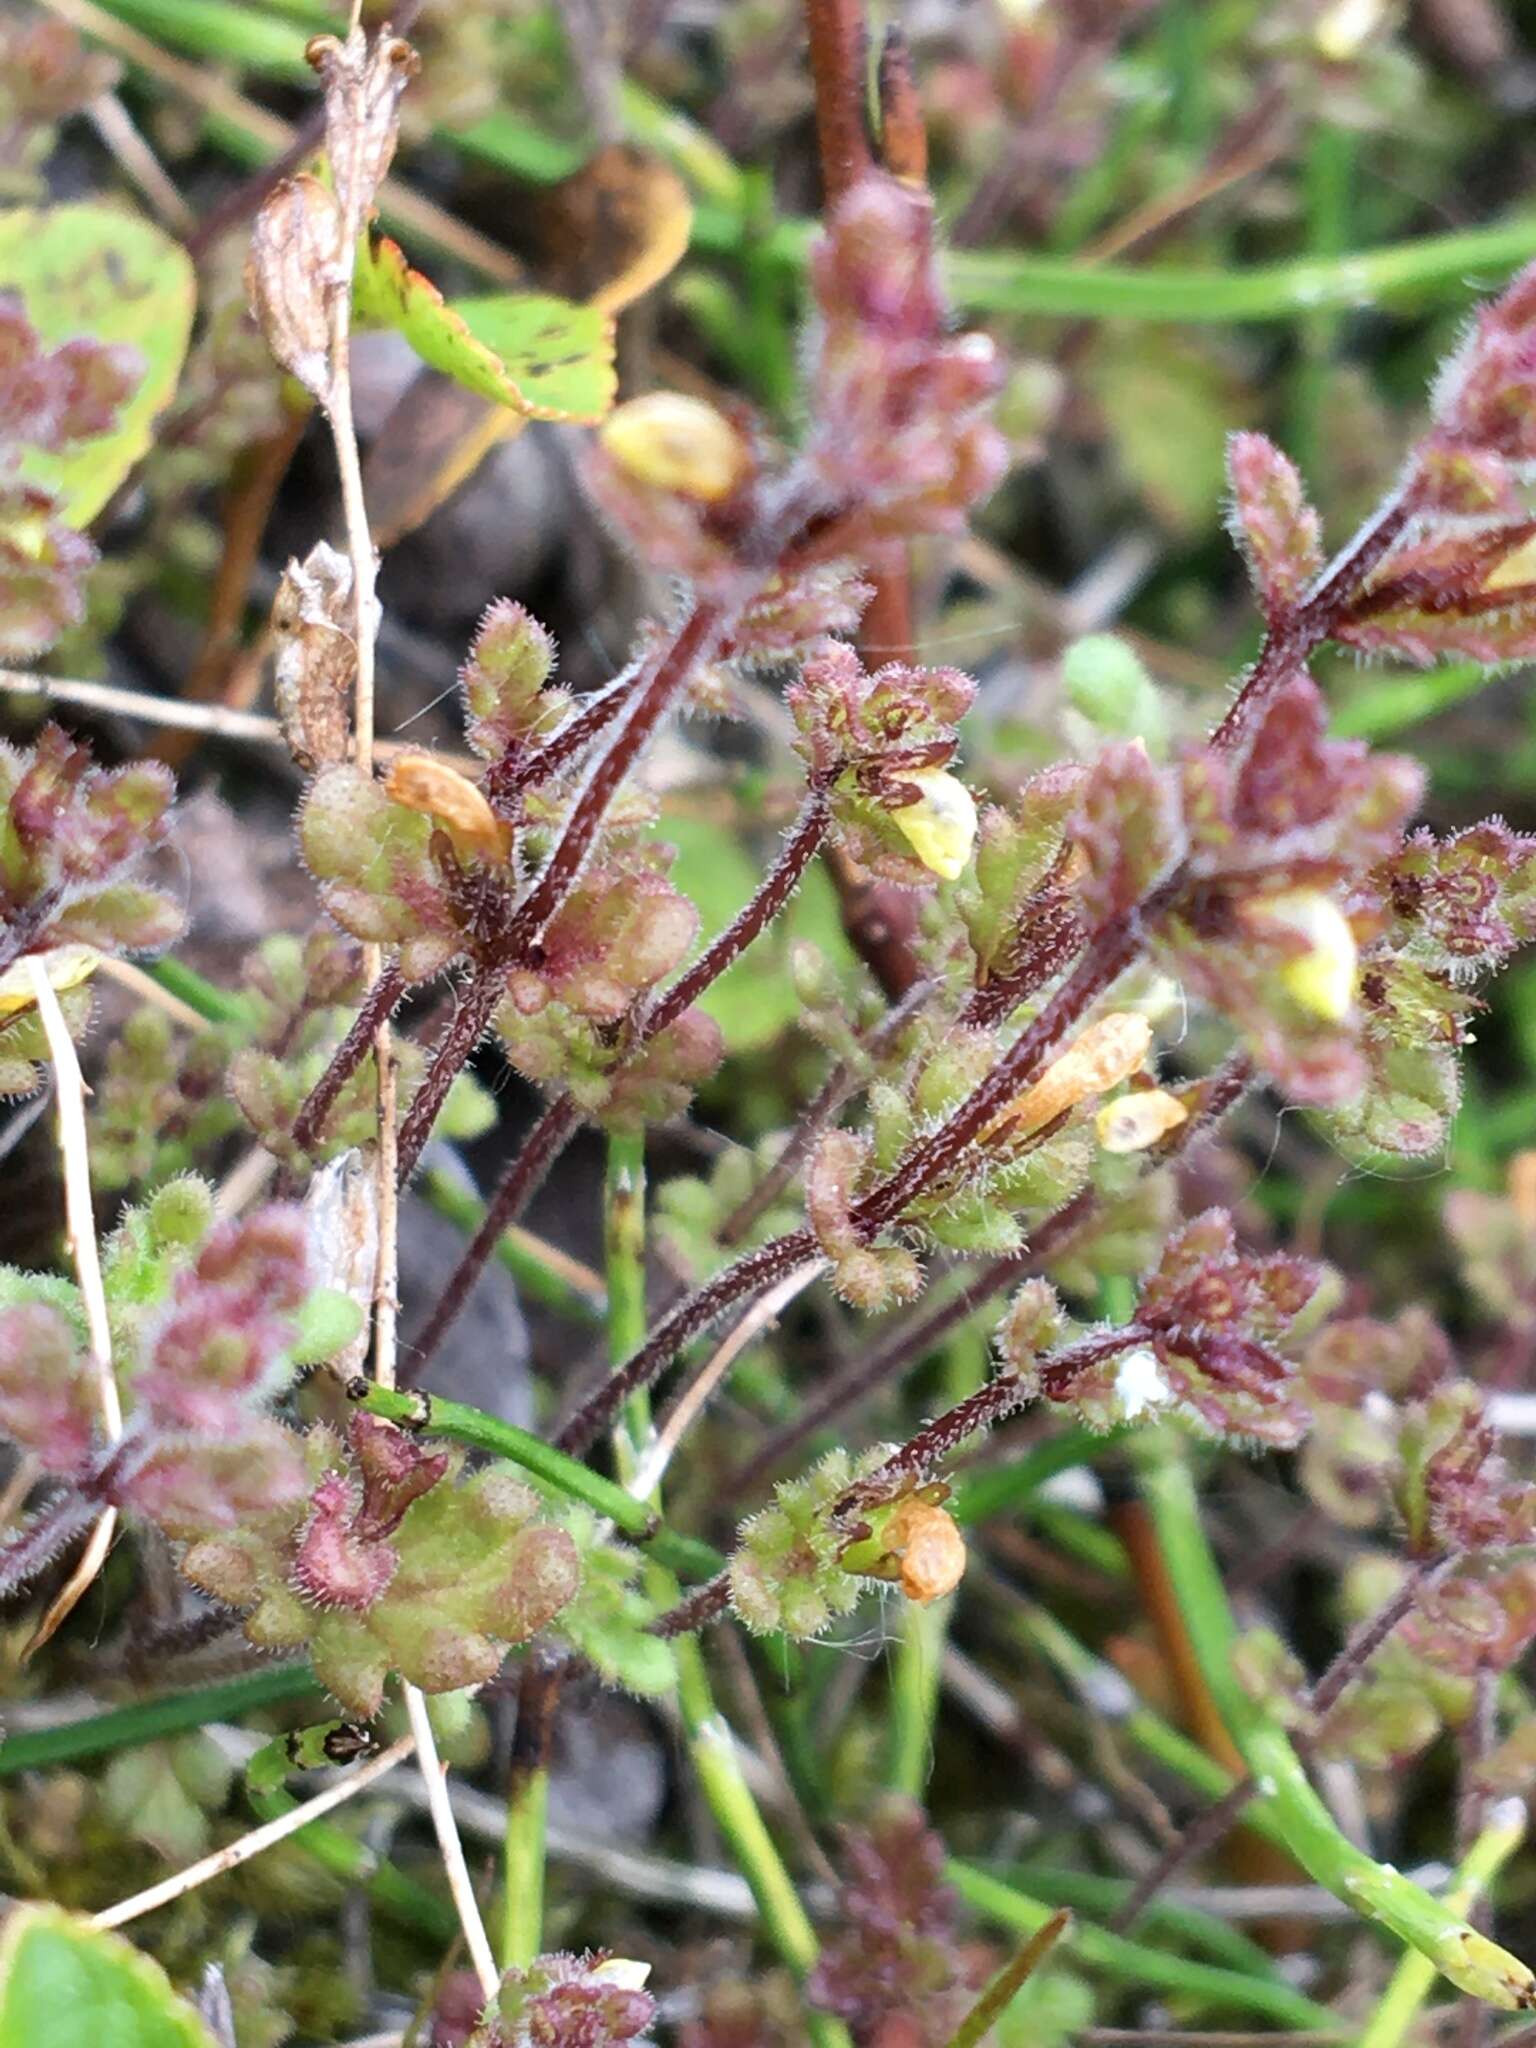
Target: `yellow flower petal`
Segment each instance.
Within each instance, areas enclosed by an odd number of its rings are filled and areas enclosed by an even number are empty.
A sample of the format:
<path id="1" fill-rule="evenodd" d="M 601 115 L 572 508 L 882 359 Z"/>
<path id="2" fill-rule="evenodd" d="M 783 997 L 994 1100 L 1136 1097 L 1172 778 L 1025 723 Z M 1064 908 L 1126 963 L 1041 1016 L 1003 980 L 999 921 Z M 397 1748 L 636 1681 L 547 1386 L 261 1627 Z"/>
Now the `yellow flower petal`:
<path id="1" fill-rule="evenodd" d="M 923 791 L 919 801 L 892 811 L 890 815 L 922 864 L 945 880 L 955 880 L 962 874 L 971 855 L 977 828 L 977 809 L 969 790 L 957 777 L 945 770 L 931 769 L 904 773 L 902 779 Z"/>
<path id="2" fill-rule="evenodd" d="M 63 992 L 88 980 L 102 957 L 97 949 L 85 944 L 69 944 L 51 950 L 41 957 L 48 981 L 56 992 Z M 22 958 L 0 975 L 0 1022 L 34 1007 L 35 1000 L 28 961 Z"/>
<path id="3" fill-rule="evenodd" d="M 1278 970 L 1281 984 L 1300 1007 L 1328 1022 L 1339 1022 L 1348 1015 L 1354 1003 L 1359 955 L 1353 931 L 1336 901 L 1319 890 L 1297 889 L 1263 899 L 1257 908 L 1263 920 L 1280 926 L 1306 941 L 1306 951 L 1288 958 Z"/>
<path id="4" fill-rule="evenodd" d="M 620 404 L 599 429 L 599 441 L 618 466 L 642 484 L 711 504 L 727 497 L 739 486 L 750 464 L 750 453 L 742 436 L 724 416 L 706 402 L 681 393 L 660 390 Z"/>

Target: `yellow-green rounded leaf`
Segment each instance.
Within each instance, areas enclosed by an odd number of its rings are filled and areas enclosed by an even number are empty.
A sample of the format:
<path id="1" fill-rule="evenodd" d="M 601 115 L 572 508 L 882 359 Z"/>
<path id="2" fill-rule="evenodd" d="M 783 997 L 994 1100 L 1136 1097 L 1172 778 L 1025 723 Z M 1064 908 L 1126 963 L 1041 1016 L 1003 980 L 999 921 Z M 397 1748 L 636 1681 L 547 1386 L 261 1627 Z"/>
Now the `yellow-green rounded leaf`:
<path id="1" fill-rule="evenodd" d="M 190 336 L 196 293 L 194 270 L 185 249 L 152 222 L 107 205 L 86 202 L 48 207 L 0 209 L 0 290 L 19 293 L 26 318 L 49 349 L 81 336 L 106 345 L 126 344 L 139 351 L 144 367 L 142 379 L 117 413 L 113 429 L 54 453 L 28 448 L 21 463 L 24 477 L 58 497 L 61 517 L 77 528 L 88 524 L 150 446 L 155 419 L 174 394 Z"/>
<path id="2" fill-rule="evenodd" d="M 521 408 L 536 418 L 575 424 L 596 424 L 612 407 L 616 392 L 612 318 L 596 308 L 552 296 L 508 293 L 455 301 L 453 308 L 476 339 L 494 352 Z"/>
<path id="3" fill-rule="evenodd" d="M 397 328 L 424 362 L 481 396 L 526 416 L 574 424 L 595 424 L 611 409 L 616 391 L 613 318 L 597 308 L 546 295 L 509 293 L 447 303 L 431 280 L 412 268 L 395 242 L 374 234 L 360 243 L 354 275 L 354 313 L 360 322 Z"/>
<path id="4" fill-rule="evenodd" d="M 211 2035 L 191 2005 L 177 1994 L 160 1966 L 119 1936 L 96 1928 L 89 1921 L 51 1905 L 23 1905 L 11 1914 L 0 1937 L 0 2048 L 216 2048 Z"/>

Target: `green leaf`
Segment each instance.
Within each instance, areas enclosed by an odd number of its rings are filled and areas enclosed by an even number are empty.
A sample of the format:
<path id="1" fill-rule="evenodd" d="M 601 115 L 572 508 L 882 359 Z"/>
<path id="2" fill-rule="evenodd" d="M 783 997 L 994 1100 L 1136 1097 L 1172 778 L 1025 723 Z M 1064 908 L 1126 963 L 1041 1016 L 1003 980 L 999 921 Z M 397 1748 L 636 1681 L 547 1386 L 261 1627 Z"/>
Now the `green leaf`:
<path id="1" fill-rule="evenodd" d="M 295 1337 L 290 1349 L 290 1357 L 295 1365 L 308 1366 L 321 1363 L 345 1349 L 360 1333 L 365 1319 L 360 1304 L 339 1290 L 321 1287 L 312 1292 L 299 1309 Z"/>
<path id="2" fill-rule="evenodd" d="M 99 2048 L 216 2048 L 212 2037 L 192 2007 L 177 1995 L 161 1967 L 118 1936 L 51 1905 L 25 1905 L 13 1912 L 0 1939 L 0 2048 L 80 2048 L 84 2042 Z"/>
<path id="3" fill-rule="evenodd" d="M 613 318 L 594 308 L 549 295 L 510 293 L 446 302 L 435 285 L 409 264 L 396 242 L 371 234 L 360 244 L 354 276 L 354 311 L 361 322 L 398 328 L 424 362 L 481 396 L 526 416 L 570 424 L 595 425 L 612 408 L 616 390 Z"/>
<path id="4" fill-rule="evenodd" d="M 21 463 L 25 478 L 59 497 L 61 517 L 76 528 L 87 525 L 150 446 L 155 418 L 174 394 L 190 333 L 196 294 L 193 266 L 183 247 L 148 220 L 106 205 L 83 203 L 36 209 L 0 210 L 0 289 L 20 293 L 26 317 L 50 349 L 81 335 L 103 344 L 127 344 L 138 350 L 145 364 L 144 376 L 108 433 L 72 445 L 59 454 L 29 448 Z"/>

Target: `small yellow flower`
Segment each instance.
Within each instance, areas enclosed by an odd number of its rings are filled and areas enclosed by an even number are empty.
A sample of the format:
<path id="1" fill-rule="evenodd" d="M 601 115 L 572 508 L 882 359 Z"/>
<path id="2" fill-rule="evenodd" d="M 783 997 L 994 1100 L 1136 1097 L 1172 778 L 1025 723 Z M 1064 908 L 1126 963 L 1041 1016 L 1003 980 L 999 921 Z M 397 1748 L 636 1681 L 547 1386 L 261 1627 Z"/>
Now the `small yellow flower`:
<path id="1" fill-rule="evenodd" d="M 620 1957 L 611 1957 L 591 1968 L 588 1974 L 593 1978 L 620 1988 L 630 1990 L 643 1990 L 648 1980 L 651 1968 L 649 1963 Z"/>
<path id="2" fill-rule="evenodd" d="M 1500 560 L 1485 578 L 1482 587 L 1487 593 L 1520 587 L 1536 581 L 1536 536 L 1527 539 Z"/>
<path id="3" fill-rule="evenodd" d="M 68 944 L 50 950 L 40 958 L 49 983 L 55 991 L 61 993 L 82 983 L 92 975 L 101 957 L 97 949 L 85 944 Z M 23 957 L 0 975 L 0 1022 L 35 1007 L 35 1001 L 29 961 Z"/>
<path id="4" fill-rule="evenodd" d="M 1354 1003 L 1358 965 L 1358 952 L 1353 931 L 1334 899 L 1315 889 L 1296 889 L 1265 898 L 1258 908 L 1263 920 L 1305 940 L 1306 951 L 1288 958 L 1279 969 L 1280 982 L 1299 1007 L 1329 1022 L 1339 1022 L 1348 1015 Z"/>
<path id="5" fill-rule="evenodd" d="M 599 442 L 617 465 L 638 482 L 705 503 L 715 503 L 727 497 L 739 486 L 750 464 L 750 454 L 742 435 L 719 411 L 702 400 L 680 393 L 661 390 L 630 400 L 616 408 L 599 429 Z"/>
<path id="6" fill-rule="evenodd" d="M 963 872 L 971 854 L 978 824 L 975 802 L 965 784 L 947 770 L 929 769 L 904 772 L 902 779 L 918 787 L 922 793 L 918 801 L 894 810 L 889 814 L 924 866 L 945 880 L 956 880 Z"/>
<path id="7" fill-rule="evenodd" d="M 1359 55 L 1364 46 L 1385 24 L 1394 10 L 1388 0 L 1335 0 L 1318 22 L 1314 31 L 1315 46 L 1327 62 L 1346 64 Z"/>
<path id="8" fill-rule="evenodd" d="M 1143 1151 L 1188 1120 L 1188 1109 L 1177 1097 L 1162 1089 L 1132 1091 L 1102 1105 L 1095 1117 L 1095 1129 L 1101 1149 L 1110 1154 L 1131 1154 Z"/>

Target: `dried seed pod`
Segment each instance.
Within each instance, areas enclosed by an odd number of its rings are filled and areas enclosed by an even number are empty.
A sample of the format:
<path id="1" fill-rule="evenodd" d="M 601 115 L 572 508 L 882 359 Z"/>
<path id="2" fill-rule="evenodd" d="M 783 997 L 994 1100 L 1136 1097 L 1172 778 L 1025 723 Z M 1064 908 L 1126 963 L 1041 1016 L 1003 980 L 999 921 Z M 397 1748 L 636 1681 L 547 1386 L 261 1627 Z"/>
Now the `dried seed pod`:
<path id="1" fill-rule="evenodd" d="M 960 779 L 942 768 L 902 772 L 901 780 L 919 787 L 919 801 L 891 811 L 890 816 L 925 867 L 945 880 L 957 880 L 969 861 L 977 830 L 977 810 L 970 792 Z"/>
<path id="2" fill-rule="evenodd" d="M 316 544 L 302 563 L 291 559 L 280 582 L 271 613 L 276 648 L 274 691 L 277 711 L 287 745 L 297 764 L 307 772 L 345 760 L 350 732 L 350 702 L 358 659 L 353 633 L 352 572 L 350 560 L 322 541 Z"/>
<path id="3" fill-rule="evenodd" d="M 438 819 L 460 852 L 493 863 L 504 863 L 511 852 L 512 828 L 496 816 L 480 788 L 457 770 L 426 755 L 402 754 L 391 763 L 384 785 L 387 796 L 407 808 Z"/>
<path id="4" fill-rule="evenodd" d="M 1040 1129 L 1086 1099 L 1104 1092 L 1140 1069 L 1152 1042 L 1152 1025 L 1141 1012 L 1112 1012 L 1090 1024 L 1074 1043 L 987 1128 L 986 1136 L 1010 1128 L 1019 1137 Z"/>
<path id="5" fill-rule="evenodd" d="M 338 206 L 354 237 L 361 231 L 394 155 L 398 136 L 400 97 L 419 67 L 418 55 L 404 39 L 382 32 L 370 46 L 364 31 L 355 27 L 344 41 L 332 35 L 316 35 L 306 47 L 306 59 L 321 78 L 324 87 L 327 150 Z"/>
<path id="6" fill-rule="evenodd" d="M 245 280 L 252 311 L 276 360 L 324 404 L 330 389 L 330 288 L 346 273 L 342 259 L 346 245 L 342 218 L 335 196 L 315 176 L 305 173 L 277 184 L 260 207 L 254 223 Z"/>
<path id="7" fill-rule="evenodd" d="M 1129 1154 L 1144 1151 L 1188 1120 L 1188 1108 L 1178 1097 L 1163 1089 L 1132 1090 L 1106 1103 L 1096 1113 L 1095 1128 L 1101 1149 L 1112 1154 Z"/>
<path id="8" fill-rule="evenodd" d="M 659 390 L 621 404 L 598 431 L 601 445 L 618 467 L 640 483 L 704 503 L 716 503 L 730 496 L 741 484 L 751 466 L 751 453 L 741 434 L 720 412 L 702 400 L 680 393 Z"/>

